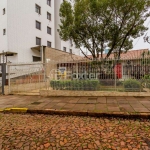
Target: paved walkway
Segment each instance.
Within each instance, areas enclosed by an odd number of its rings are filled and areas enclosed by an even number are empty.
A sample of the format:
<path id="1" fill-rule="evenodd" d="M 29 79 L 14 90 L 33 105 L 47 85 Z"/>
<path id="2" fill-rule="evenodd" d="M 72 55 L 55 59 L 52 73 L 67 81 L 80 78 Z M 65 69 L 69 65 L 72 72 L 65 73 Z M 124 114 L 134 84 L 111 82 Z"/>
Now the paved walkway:
<path id="1" fill-rule="evenodd" d="M 0 109 L 1 111 L 8 110 L 10 110 L 5 108 L 12 108 L 16 109 L 16 111 L 20 109 L 21 108 L 26 108 L 23 110 L 27 110 L 29 112 L 54 113 L 59 114 L 74 114 L 72 113 L 77 114 L 87 115 L 92 115 L 97 114 L 95 115 L 102 114 L 108 114 L 133 115 L 142 115 L 150 117 L 150 97 L 49 97 L 31 96 L 27 96 L 12 95 L 8 96 L 0 96 Z"/>

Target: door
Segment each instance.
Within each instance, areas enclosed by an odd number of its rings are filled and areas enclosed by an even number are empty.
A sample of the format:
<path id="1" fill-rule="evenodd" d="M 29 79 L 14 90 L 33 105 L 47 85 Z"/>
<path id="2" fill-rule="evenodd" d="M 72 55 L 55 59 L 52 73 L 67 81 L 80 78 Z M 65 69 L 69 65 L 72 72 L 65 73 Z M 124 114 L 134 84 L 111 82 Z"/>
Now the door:
<path id="1" fill-rule="evenodd" d="M 115 67 L 115 72 L 117 76 L 118 79 L 121 79 L 122 77 L 122 65 L 121 64 L 117 64 Z"/>

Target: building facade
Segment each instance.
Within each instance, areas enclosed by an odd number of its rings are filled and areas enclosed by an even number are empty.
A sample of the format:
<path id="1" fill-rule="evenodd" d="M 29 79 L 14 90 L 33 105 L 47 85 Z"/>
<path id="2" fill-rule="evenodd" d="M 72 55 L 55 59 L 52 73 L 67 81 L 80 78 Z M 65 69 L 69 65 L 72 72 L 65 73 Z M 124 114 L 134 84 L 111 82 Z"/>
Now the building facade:
<path id="1" fill-rule="evenodd" d="M 70 41 L 63 41 L 60 39 L 58 31 L 60 22 L 59 11 L 60 6 L 63 0 L 1 0 L 0 11 L 1 11 L 0 22 L 0 62 L 31 62 L 40 60 L 41 55 L 41 51 L 32 48 L 38 46 L 46 46 L 65 51 L 69 53 L 71 52 L 74 54 L 79 55 L 80 53 L 79 49 L 76 49 L 74 44 Z M 8 57 L 4 57 L 4 55 L 7 56 Z"/>

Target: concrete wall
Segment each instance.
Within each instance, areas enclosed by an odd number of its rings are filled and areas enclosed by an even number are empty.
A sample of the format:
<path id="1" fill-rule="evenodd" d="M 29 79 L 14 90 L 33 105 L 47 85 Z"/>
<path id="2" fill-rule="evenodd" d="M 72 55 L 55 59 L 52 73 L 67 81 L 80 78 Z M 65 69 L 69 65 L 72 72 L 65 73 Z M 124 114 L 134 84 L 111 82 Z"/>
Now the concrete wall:
<path id="1" fill-rule="evenodd" d="M 40 90 L 40 95 L 43 96 L 92 96 L 90 97 L 95 96 L 93 97 L 102 96 L 150 96 L 150 91 L 146 92 L 111 92 L 103 91 L 105 92 L 101 91 L 103 92 L 99 91 L 73 91 L 61 90 L 63 91 L 59 90 Z"/>

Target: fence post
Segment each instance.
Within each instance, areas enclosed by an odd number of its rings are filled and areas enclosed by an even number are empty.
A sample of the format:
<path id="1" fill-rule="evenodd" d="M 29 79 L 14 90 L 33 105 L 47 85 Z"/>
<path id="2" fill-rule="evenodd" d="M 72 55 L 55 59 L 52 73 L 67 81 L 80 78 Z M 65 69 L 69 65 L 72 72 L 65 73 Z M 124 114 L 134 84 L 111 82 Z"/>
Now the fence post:
<path id="1" fill-rule="evenodd" d="M 2 65 L 2 94 L 4 95 L 5 94 L 4 89 L 6 78 L 6 64 L 4 62 Z"/>
<path id="2" fill-rule="evenodd" d="M 11 80 L 10 77 L 10 65 L 8 65 L 8 86 L 9 90 L 8 88 L 9 95 L 11 92 L 11 88 L 10 85 L 11 87 L 10 80 Z"/>

